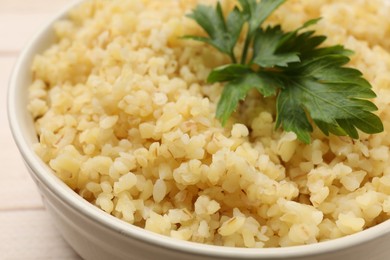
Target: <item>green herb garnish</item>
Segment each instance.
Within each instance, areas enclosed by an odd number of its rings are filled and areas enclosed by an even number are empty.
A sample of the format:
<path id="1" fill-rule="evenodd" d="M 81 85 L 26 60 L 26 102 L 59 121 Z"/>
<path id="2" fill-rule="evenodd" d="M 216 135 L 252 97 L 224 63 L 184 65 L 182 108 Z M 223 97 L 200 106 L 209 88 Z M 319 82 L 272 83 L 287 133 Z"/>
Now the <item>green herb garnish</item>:
<path id="1" fill-rule="evenodd" d="M 232 64 L 225 65 L 214 69 L 206 80 L 210 83 L 225 82 L 224 89 L 217 107 L 216 116 L 224 126 L 228 119 L 236 109 L 240 101 L 245 99 L 250 90 L 255 89 L 265 97 L 277 96 L 277 111 L 276 128 L 283 127 L 285 131 L 294 131 L 298 138 L 305 143 L 310 143 L 310 134 L 313 130 L 313 121 L 325 135 L 334 134 L 340 136 L 349 136 L 355 139 L 359 137 L 357 129 L 369 134 L 383 132 L 383 125 L 379 117 L 372 113 L 378 109 L 369 99 L 376 97 L 369 82 L 364 79 L 360 71 L 344 66 L 351 60 L 347 57 L 353 53 L 340 45 L 328 47 L 319 47 L 326 40 L 326 36 L 317 36 L 314 31 L 302 30 L 317 23 L 319 19 L 310 20 L 297 30 L 290 32 L 284 32 L 280 25 L 263 28 L 261 26 L 274 10 L 286 1 L 284 0 L 238 0 L 240 7 L 236 6 L 225 19 L 220 2 L 215 8 L 199 4 L 188 17 L 193 18 L 204 30 L 209 37 L 187 36 L 183 38 L 201 41 L 211 45 L 231 58 Z M 235 52 L 237 43 L 245 24 L 247 24 L 246 38 L 239 64 Z M 248 58 L 249 48 L 253 49 L 252 56 Z"/>

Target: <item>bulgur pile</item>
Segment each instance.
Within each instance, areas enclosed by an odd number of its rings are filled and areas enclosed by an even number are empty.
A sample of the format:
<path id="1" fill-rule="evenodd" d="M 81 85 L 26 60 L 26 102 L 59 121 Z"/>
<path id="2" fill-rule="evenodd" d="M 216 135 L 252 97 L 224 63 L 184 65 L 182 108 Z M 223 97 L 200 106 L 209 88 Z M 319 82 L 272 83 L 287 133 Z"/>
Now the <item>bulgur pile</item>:
<path id="1" fill-rule="evenodd" d="M 223 87 L 219 84 L 209 85 L 205 83 L 208 73 L 216 66 L 228 63 L 228 58 L 204 44 L 180 39 L 184 34 L 202 34 L 201 28 L 184 16 L 199 3 L 214 5 L 214 0 L 88 0 L 70 12 L 69 18 L 55 23 L 56 42 L 42 54 L 36 56 L 32 68 L 34 80 L 29 89 L 29 108 L 35 120 L 39 142 L 35 147 L 36 152 L 53 170 L 56 175 L 81 196 L 106 212 L 127 222 L 154 232 L 178 239 L 216 245 L 239 247 L 283 247 L 314 243 L 353 234 L 389 219 L 390 213 L 390 23 L 388 17 L 390 6 L 379 0 L 318 0 L 314 1 L 292 0 L 281 6 L 267 22 L 273 24 L 279 23 L 287 30 L 297 28 L 305 21 L 319 16 L 324 17 L 315 28 L 319 33 L 329 36 L 327 44 L 342 44 L 355 51 L 350 65 L 359 69 L 372 84 L 378 96 L 374 101 L 385 127 L 385 132 L 375 135 L 360 134 L 360 140 L 334 136 L 326 137 L 316 128 L 310 146 L 299 142 L 295 134 L 275 129 L 275 99 L 262 99 L 257 93 L 252 93 L 223 129 L 215 117 L 216 106 Z M 235 4 L 234 0 L 222 0 L 222 6 L 227 13 Z"/>

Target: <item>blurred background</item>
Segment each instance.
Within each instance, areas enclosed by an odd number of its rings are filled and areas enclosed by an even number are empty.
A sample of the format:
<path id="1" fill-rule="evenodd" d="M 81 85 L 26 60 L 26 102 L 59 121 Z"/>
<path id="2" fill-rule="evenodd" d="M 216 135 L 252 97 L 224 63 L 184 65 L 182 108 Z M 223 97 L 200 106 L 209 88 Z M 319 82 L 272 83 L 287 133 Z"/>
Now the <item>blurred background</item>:
<path id="1" fill-rule="evenodd" d="M 72 1 L 66 0 L 0 0 L 0 162 L 1 166 L 0 175 L 0 260 L 37 259 L 79 259 L 72 249 L 67 245 L 53 225 L 51 218 L 45 210 L 38 192 L 24 165 L 12 138 L 7 119 L 6 110 L 6 100 L 8 79 L 14 64 L 22 48 L 40 27 L 63 8 Z"/>

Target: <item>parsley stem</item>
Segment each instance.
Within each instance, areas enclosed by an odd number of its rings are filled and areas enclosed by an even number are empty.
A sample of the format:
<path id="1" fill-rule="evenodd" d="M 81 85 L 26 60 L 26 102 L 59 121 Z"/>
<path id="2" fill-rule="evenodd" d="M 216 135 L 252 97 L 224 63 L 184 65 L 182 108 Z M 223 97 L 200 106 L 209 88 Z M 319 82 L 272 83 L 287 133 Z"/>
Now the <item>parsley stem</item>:
<path id="1" fill-rule="evenodd" d="M 247 57 L 250 43 L 251 43 L 252 36 L 249 33 L 246 38 L 244 47 L 243 52 L 241 59 L 241 64 L 246 64 Z"/>

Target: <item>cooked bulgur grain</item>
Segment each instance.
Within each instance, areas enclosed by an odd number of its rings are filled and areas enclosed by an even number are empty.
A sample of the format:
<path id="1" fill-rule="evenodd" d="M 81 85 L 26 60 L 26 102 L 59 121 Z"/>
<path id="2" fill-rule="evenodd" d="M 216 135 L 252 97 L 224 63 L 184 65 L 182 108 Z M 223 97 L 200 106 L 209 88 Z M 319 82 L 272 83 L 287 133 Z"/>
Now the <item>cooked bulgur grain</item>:
<path id="1" fill-rule="evenodd" d="M 355 51 L 350 65 L 360 69 L 372 84 L 378 96 L 374 101 L 379 108 L 378 113 L 385 124 L 385 132 L 372 136 L 363 133 L 357 142 L 345 137 L 325 136 L 315 129 L 311 145 L 305 145 L 298 141 L 295 134 L 274 130 L 275 118 L 274 99 L 263 99 L 253 93 L 224 129 L 215 118 L 216 104 L 223 88 L 220 84 L 208 85 L 204 81 L 212 68 L 227 62 L 227 58 L 208 46 L 196 42 L 180 39 L 181 35 L 202 33 L 196 24 L 184 15 L 199 3 L 214 4 L 214 0 L 165 1 L 155 0 L 87 0 L 70 12 L 69 17 L 55 24 L 56 42 L 42 54 L 36 56 L 32 67 L 34 81 L 30 88 L 29 108 L 34 118 L 39 140 L 34 149 L 61 180 L 94 205 L 124 221 L 173 238 L 210 244 L 240 247 L 271 247 L 299 245 L 319 242 L 355 233 L 389 219 L 390 215 L 390 162 L 389 158 L 390 130 L 390 21 L 388 17 L 390 6 L 379 0 L 322 0 L 312 1 L 290 0 L 276 11 L 268 23 L 281 23 L 285 29 L 298 28 L 304 21 L 320 16 L 324 18 L 316 26 L 317 31 L 328 36 L 328 44 L 342 44 Z M 235 4 L 235 0 L 221 0 L 225 12 Z"/>

